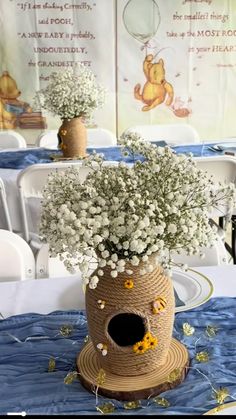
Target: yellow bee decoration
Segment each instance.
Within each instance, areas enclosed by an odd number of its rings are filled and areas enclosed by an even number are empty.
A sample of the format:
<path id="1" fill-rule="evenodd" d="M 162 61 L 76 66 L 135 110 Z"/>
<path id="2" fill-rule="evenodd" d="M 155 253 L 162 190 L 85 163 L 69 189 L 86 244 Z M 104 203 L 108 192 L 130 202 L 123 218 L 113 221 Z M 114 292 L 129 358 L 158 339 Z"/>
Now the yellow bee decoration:
<path id="1" fill-rule="evenodd" d="M 159 296 L 155 299 L 155 300 L 152 305 L 152 310 L 153 314 L 161 314 L 166 308 L 167 302 L 165 297 Z"/>

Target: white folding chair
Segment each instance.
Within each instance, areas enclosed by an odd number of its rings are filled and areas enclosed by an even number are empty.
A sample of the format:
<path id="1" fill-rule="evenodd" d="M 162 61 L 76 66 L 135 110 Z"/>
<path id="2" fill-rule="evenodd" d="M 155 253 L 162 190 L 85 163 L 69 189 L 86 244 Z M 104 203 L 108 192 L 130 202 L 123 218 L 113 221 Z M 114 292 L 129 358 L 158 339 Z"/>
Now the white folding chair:
<path id="1" fill-rule="evenodd" d="M 90 128 L 86 131 L 88 131 L 88 147 L 109 147 L 117 145 L 117 139 L 115 135 L 110 131 L 106 129 L 102 128 Z"/>
<path id="2" fill-rule="evenodd" d="M 216 184 L 219 182 L 226 184 L 232 183 L 236 184 L 236 158 L 229 156 L 222 155 L 224 156 L 214 156 L 201 158 L 197 156 L 195 159 L 199 168 L 208 173 Z M 234 224 L 235 220 L 233 215 L 231 222 L 231 248 L 226 242 L 225 245 L 227 249 L 233 257 L 234 264 L 236 264 L 236 229 Z M 211 218 L 218 218 L 221 220 L 228 215 L 228 208 L 222 205 L 219 210 L 214 210 L 212 214 L 211 213 Z M 222 229 L 219 228 L 219 234 L 221 234 Z M 221 222 L 220 227 L 224 224 Z"/>
<path id="3" fill-rule="evenodd" d="M 48 175 L 53 171 L 63 172 L 70 167 L 77 167 L 80 171 L 80 179 L 83 181 L 91 169 L 82 165 L 82 161 L 63 161 L 65 162 L 60 162 L 37 164 L 29 166 L 20 172 L 17 178 L 17 186 L 19 191 L 20 201 L 20 205 L 23 227 L 23 238 L 29 243 L 34 236 L 38 234 L 38 224 L 40 217 L 40 204 L 42 196 L 42 190 L 47 181 Z"/>
<path id="4" fill-rule="evenodd" d="M 11 221 L 10 216 L 8 205 L 6 197 L 6 193 L 4 183 L 2 179 L 0 177 L 0 196 L 2 208 L 4 214 L 6 225 L 6 229 L 10 231 L 12 231 L 12 225 Z"/>
<path id="5" fill-rule="evenodd" d="M 11 231 L 0 229 L 0 282 L 10 281 L 14 281 L 30 279 L 35 279 L 35 261 L 33 253 L 30 247 L 23 238 L 16 234 Z"/>
<path id="6" fill-rule="evenodd" d="M 227 184 L 231 183 L 236 183 L 236 161 L 235 157 L 224 155 L 219 156 L 199 157 L 193 158 L 196 162 L 199 169 L 203 170 L 209 174 L 209 176 L 213 176 L 213 180 L 216 182 L 221 182 Z"/>
<path id="7" fill-rule="evenodd" d="M 83 181 L 91 169 L 82 165 L 81 161 L 74 161 L 72 162 L 59 162 L 43 164 L 38 164 L 32 165 L 20 172 L 17 178 L 17 185 L 19 190 L 20 200 L 20 205 L 23 229 L 23 237 L 30 246 L 35 254 L 36 262 L 36 277 L 39 278 L 51 277 L 68 275 L 69 273 L 65 268 L 63 263 L 58 258 L 49 258 L 48 246 L 42 243 L 38 234 L 38 229 L 40 218 L 42 191 L 45 184 L 46 184 L 49 173 L 55 170 L 63 172 L 68 168 L 73 166 L 78 168 L 80 172 L 80 179 Z"/>
<path id="8" fill-rule="evenodd" d="M 222 240 L 218 240 L 212 247 L 202 247 L 200 252 L 204 254 L 204 258 L 201 258 L 199 254 L 195 255 L 188 255 L 183 250 L 179 255 L 175 252 L 172 253 L 173 260 L 177 264 L 186 264 L 190 267 L 205 266 L 210 266 L 223 265 L 228 264 L 228 257 L 226 249 Z"/>
<path id="9" fill-rule="evenodd" d="M 116 136 L 110 131 L 106 129 L 102 128 L 88 128 L 87 131 L 88 138 L 88 142 L 87 147 L 105 147 L 116 146 L 117 142 Z M 45 132 L 44 132 L 39 135 L 36 141 L 36 147 L 42 147 L 50 149 L 55 149 L 58 145 L 58 130 L 50 130 Z"/>
<path id="10" fill-rule="evenodd" d="M 17 132 L 13 130 L 2 130 L 4 131 L 0 131 L 0 149 L 17 148 L 25 148 L 28 146 L 27 145 L 26 141 L 22 135 Z"/>
<path id="11" fill-rule="evenodd" d="M 42 132 L 38 137 L 37 137 L 35 145 L 38 147 L 39 147 L 50 149 L 56 149 L 58 145 L 58 140 L 57 133 L 58 135 L 58 130 L 50 130 Z"/>
<path id="12" fill-rule="evenodd" d="M 133 132 L 137 132 L 142 136 L 144 140 L 152 142 L 161 140 L 166 141 L 167 144 L 174 145 L 194 143 L 200 143 L 200 138 L 198 133 L 194 127 L 188 124 L 149 124 L 145 125 L 139 125 L 133 126 L 125 130 L 125 133 Z"/>

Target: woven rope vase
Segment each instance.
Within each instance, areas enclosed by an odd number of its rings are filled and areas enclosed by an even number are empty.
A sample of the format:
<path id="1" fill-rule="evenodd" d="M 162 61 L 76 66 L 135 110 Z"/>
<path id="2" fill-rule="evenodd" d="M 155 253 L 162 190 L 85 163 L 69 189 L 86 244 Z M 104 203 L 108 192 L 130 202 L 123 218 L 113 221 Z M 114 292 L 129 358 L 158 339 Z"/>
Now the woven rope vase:
<path id="1" fill-rule="evenodd" d="M 140 275 L 141 264 L 137 267 L 132 266 L 133 274 L 119 273 L 117 278 L 112 278 L 108 267 L 104 268 L 104 275 L 100 279 L 96 289 L 86 288 L 86 308 L 89 334 L 101 366 L 105 370 L 121 376 L 138 376 L 152 371 L 165 364 L 166 358 L 170 347 L 173 328 L 175 305 L 174 292 L 171 278 L 164 275 L 163 270 L 159 265 L 152 272 Z"/>
<path id="2" fill-rule="evenodd" d="M 87 153 L 86 154 L 87 140 L 87 130 L 83 122 L 83 118 L 77 117 L 70 120 L 65 119 L 59 129 L 58 134 L 60 141 L 60 147 L 62 151 L 65 158 L 86 157 Z"/>

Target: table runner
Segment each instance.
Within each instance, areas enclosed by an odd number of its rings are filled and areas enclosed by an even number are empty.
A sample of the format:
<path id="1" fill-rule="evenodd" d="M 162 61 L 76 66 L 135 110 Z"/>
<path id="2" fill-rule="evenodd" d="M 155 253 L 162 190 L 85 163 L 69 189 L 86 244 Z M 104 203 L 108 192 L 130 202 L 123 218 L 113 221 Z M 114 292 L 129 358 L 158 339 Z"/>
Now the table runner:
<path id="1" fill-rule="evenodd" d="M 185 344 L 188 349 L 191 360 L 191 368 L 184 382 L 173 390 L 166 391 L 159 396 L 165 398 L 170 403 L 170 407 L 165 408 L 155 403 L 154 398 L 141 401 L 141 406 L 137 409 L 126 410 L 123 402 L 99 396 L 96 404 L 96 396 L 84 389 L 76 377 L 71 384 L 65 384 L 64 380 L 68 373 L 75 371 L 75 359 L 84 344 L 84 339 L 87 334 L 86 314 L 81 311 L 56 311 L 47 315 L 31 314 L 12 316 L 0 322 L 0 414 L 26 412 L 26 414 L 53 414 L 102 415 L 96 408 L 101 406 L 105 403 L 111 402 L 114 409 L 114 414 L 129 415 L 152 414 L 156 415 L 185 414 L 202 414 L 218 405 L 212 389 L 226 388 L 231 396 L 236 397 L 236 354 L 235 350 L 236 336 L 236 298 L 213 298 L 204 305 L 189 311 L 177 313 L 175 319 L 174 336 Z M 195 359 L 196 352 L 205 351 L 209 354 L 209 361 L 202 363 Z M 192 336 L 184 336 L 183 331 L 183 325 L 186 321 L 196 330 Z M 55 370 L 48 373 L 49 359 L 55 359 Z M 207 335 L 206 330 L 210 325 L 213 331 L 211 338 Z M 233 402 L 233 397 L 227 397 L 225 402 Z M 74 329 L 69 335 L 70 327 Z"/>
<path id="2" fill-rule="evenodd" d="M 60 150 L 55 150 L 43 148 L 37 148 L 33 149 L 20 149 L 16 151 L 2 151 L 0 154 L 0 168 L 23 169 L 33 164 L 40 163 L 47 163 L 52 162 L 51 155 L 62 155 Z M 222 155 L 224 152 L 216 152 L 209 149 L 207 144 L 199 144 L 185 145 L 172 147 L 175 152 L 179 154 L 182 153 L 192 153 L 194 157 L 209 156 Z M 129 157 L 124 157 L 121 153 L 121 148 L 118 146 L 114 147 L 87 148 L 88 153 L 96 152 L 104 155 L 104 159 L 110 161 L 124 161 L 128 163 L 133 162 L 133 158 Z M 166 145 L 166 141 L 157 141 L 152 143 L 161 146 Z M 212 143 L 208 145 L 212 145 Z"/>

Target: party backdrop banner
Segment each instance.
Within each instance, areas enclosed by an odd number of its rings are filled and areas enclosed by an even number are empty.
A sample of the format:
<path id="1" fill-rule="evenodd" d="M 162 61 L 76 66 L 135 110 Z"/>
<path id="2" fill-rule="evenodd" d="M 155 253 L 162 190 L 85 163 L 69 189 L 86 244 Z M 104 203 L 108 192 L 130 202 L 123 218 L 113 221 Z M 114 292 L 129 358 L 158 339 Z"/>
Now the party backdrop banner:
<path id="1" fill-rule="evenodd" d="M 127 127 L 139 124 L 182 123 L 189 123 L 197 129 L 202 139 L 236 136 L 235 114 L 236 108 L 236 0 L 119 0 L 117 4 L 118 90 L 118 110 L 119 132 L 123 131 Z"/>
<path id="2" fill-rule="evenodd" d="M 115 53 L 114 18 L 115 6 L 113 0 L 101 0 L 97 2 L 93 0 L 82 1 L 78 0 L 59 0 L 55 1 L 35 0 L 5 0 L 0 2 L 0 21 L 1 25 L 0 48 L 0 129 L 16 129 L 20 132 L 33 136 L 31 143 L 42 129 L 56 129 L 59 125 L 59 119 L 46 112 L 33 108 L 33 99 L 36 90 L 46 87 L 49 77 L 52 72 L 62 71 L 81 62 L 87 66 L 96 74 L 98 81 L 106 87 L 108 93 L 105 106 L 95 112 L 93 125 L 104 126 L 112 131 L 116 130 L 115 89 Z"/>
<path id="3" fill-rule="evenodd" d="M 105 106 L 94 113 L 94 126 L 102 126 L 120 135 L 127 128 L 138 124 L 189 123 L 196 128 L 202 139 L 221 138 L 236 136 L 235 122 L 236 96 L 236 0 L 230 0 L 54 0 L 5 0 L 0 2 L 0 129 L 15 129 L 27 136 L 33 144 L 38 133 L 45 129 L 57 129 L 60 121 L 49 113 L 33 107 L 33 100 L 36 90 L 46 86 L 50 73 L 72 67 L 78 62 L 84 63 L 96 74 L 98 81 L 106 87 L 108 93 Z"/>

